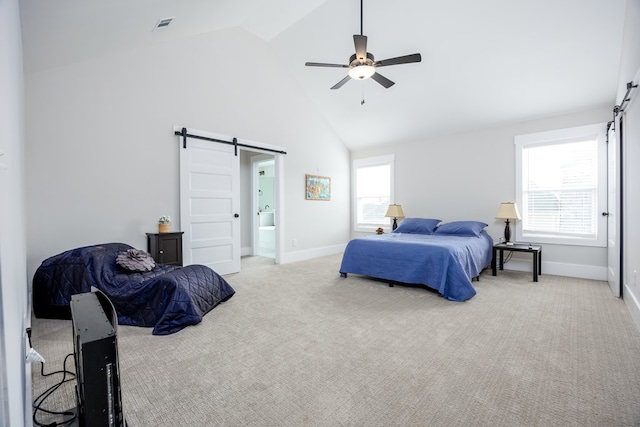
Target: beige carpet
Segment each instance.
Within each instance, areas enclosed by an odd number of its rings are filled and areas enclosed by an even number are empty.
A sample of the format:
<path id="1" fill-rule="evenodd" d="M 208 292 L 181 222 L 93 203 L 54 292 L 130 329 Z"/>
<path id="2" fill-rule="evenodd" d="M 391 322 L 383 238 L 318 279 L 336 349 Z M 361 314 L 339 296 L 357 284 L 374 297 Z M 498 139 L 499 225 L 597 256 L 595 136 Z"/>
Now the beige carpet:
<path id="1" fill-rule="evenodd" d="M 450 302 L 425 289 L 399 286 L 390 289 L 386 284 L 356 276 L 338 277 L 341 254 L 297 263 L 276 266 L 265 258 L 244 258 L 241 273 L 225 277 L 237 291 L 234 297 L 209 313 L 200 324 L 169 336 L 151 336 L 151 328 L 119 327 L 120 364 L 125 414 L 130 427 L 166 426 L 640 426 L 640 337 L 622 300 L 613 297 L 606 283 L 544 275 L 534 284 L 529 273 L 505 271 L 494 277 L 486 270 L 474 285 L 479 294 L 465 303 Z M 61 369 L 64 356 L 72 351 L 71 321 L 33 319 L 33 345 L 46 359 L 45 372 Z M 69 382 L 45 402 L 45 407 L 65 409 L 74 404 L 73 385 Z M 33 367 L 34 397 L 55 380 L 51 377 L 41 378 L 39 365 Z M 61 419 L 39 414 L 41 420 Z"/>

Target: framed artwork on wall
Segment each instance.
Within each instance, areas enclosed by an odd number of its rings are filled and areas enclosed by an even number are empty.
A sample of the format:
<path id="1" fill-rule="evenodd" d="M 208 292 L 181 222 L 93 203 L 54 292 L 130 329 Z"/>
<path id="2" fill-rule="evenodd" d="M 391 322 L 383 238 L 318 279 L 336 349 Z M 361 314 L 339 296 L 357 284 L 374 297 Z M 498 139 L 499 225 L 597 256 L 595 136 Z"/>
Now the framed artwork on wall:
<path id="1" fill-rule="evenodd" d="M 331 179 L 332 178 L 328 177 L 306 174 L 305 177 L 305 198 L 308 200 L 316 200 L 331 201 Z"/>

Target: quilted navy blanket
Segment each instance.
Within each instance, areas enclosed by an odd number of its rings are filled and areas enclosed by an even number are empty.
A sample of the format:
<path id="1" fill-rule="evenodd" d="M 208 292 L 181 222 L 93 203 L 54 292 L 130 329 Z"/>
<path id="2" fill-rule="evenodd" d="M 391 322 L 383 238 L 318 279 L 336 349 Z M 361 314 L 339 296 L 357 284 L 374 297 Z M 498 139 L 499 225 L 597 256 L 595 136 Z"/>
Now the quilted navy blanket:
<path id="1" fill-rule="evenodd" d="M 108 243 L 69 250 L 45 260 L 37 270 L 33 280 L 34 312 L 37 317 L 70 318 L 69 304 L 72 295 L 91 291 L 92 286 L 101 290 L 108 296 L 117 311 L 119 324 L 152 327 L 154 335 L 165 335 L 177 332 L 187 326 L 199 323 L 206 314 L 219 304 L 234 295 L 235 291 L 221 276 L 206 266 L 192 265 L 181 267 L 158 264 L 150 271 L 136 272 L 125 270 L 116 263 L 117 255 L 133 247 L 122 243 Z"/>
<path id="2" fill-rule="evenodd" d="M 474 277 L 478 277 L 483 268 L 491 264 L 493 239 L 484 231 L 477 237 L 392 233 L 376 236 L 356 238 L 349 242 L 344 253 L 340 272 L 345 278 L 348 272 L 402 283 L 423 285 L 437 290 L 443 297 L 453 301 L 466 301 L 477 293 L 470 280 Z"/>

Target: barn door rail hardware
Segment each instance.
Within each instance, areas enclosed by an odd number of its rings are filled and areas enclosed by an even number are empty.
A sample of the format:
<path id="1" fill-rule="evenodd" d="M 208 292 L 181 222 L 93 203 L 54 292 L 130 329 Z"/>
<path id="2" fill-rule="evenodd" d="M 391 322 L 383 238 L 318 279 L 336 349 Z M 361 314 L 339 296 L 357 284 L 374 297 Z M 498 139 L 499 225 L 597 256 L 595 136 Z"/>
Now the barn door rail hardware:
<path id="1" fill-rule="evenodd" d="M 188 133 L 187 128 L 183 127 L 180 131 L 175 131 L 174 134 L 182 137 L 183 146 L 186 150 L 187 144 L 187 138 L 193 138 L 208 141 L 226 144 L 234 146 L 234 150 L 236 157 L 238 154 L 238 147 L 242 147 L 255 149 L 270 152 L 281 154 L 287 154 L 285 151 L 261 147 L 243 143 L 238 142 L 237 138 L 234 137 L 231 141 L 224 140 L 197 135 Z"/>
<path id="2" fill-rule="evenodd" d="M 630 96 L 629 96 L 632 90 L 633 89 L 638 87 L 638 84 L 634 84 L 634 83 L 635 82 L 631 81 L 627 83 L 627 90 L 620 105 L 616 105 L 614 108 L 614 112 L 616 116 L 620 113 L 624 111 L 625 105 L 627 103 L 631 100 Z"/>

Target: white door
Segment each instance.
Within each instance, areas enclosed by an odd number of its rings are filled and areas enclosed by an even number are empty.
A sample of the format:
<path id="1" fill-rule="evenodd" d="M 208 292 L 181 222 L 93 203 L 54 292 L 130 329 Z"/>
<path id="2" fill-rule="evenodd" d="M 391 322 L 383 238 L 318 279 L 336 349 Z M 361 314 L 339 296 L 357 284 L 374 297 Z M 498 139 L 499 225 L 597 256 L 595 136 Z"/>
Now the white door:
<path id="1" fill-rule="evenodd" d="M 240 272 L 240 221 L 239 217 L 240 207 L 240 161 L 232 145 L 223 144 L 188 137 L 185 149 L 180 142 L 180 205 L 181 227 L 184 232 L 183 241 L 183 265 L 196 264 L 206 265 L 221 275 Z M 210 137 L 222 139 L 229 138 L 217 136 Z"/>
<path id="2" fill-rule="evenodd" d="M 618 217 L 619 209 L 619 202 L 618 193 L 620 190 L 620 158 L 619 154 L 620 142 L 618 139 L 619 133 L 617 130 L 619 122 L 614 124 L 609 131 L 608 137 L 607 154 L 607 183 L 608 189 L 607 210 L 606 214 L 608 219 L 607 224 L 608 270 L 607 279 L 613 293 L 616 297 L 620 297 L 620 236 L 619 229 L 620 225 Z"/>

